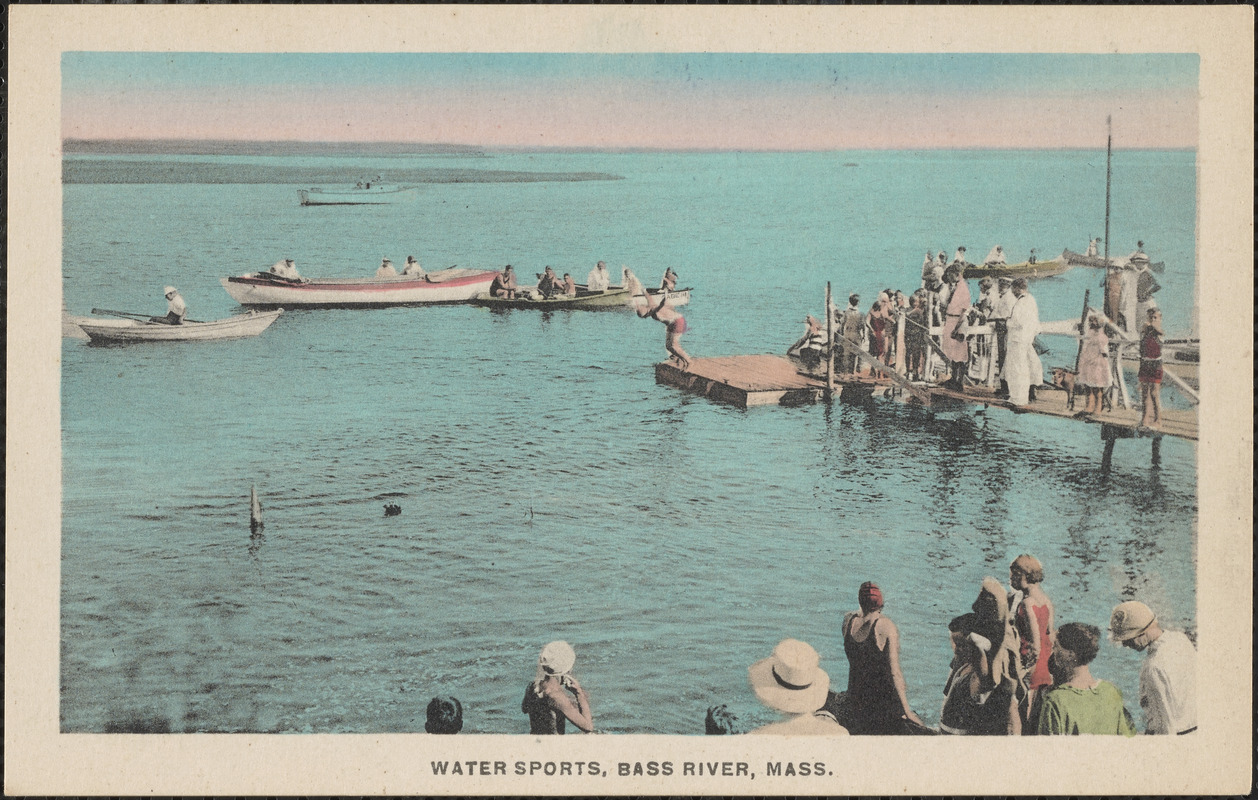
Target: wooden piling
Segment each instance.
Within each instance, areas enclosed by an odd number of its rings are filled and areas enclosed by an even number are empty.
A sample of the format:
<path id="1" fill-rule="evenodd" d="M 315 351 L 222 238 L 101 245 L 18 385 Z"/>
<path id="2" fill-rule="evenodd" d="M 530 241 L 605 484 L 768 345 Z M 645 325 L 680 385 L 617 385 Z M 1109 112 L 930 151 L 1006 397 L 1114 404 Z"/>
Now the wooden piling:
<path id="1" fill-rule="evenodd" d="M 834 339 L 831 284 L 828 280 L 826 284 L 825 309 L 827 320 L 827 346 L 825 350 L 827 355 L 826 364 L 826 402 L 832 401 L 835 387 L 834 376 Z"/>
<path id="2" fill-rule="evenodd" d="M 260 502 L 258 496 L 255 486 L 251 487 L 250 504 L 250 526 L 251 534 L 256 534 L 262 530 L 264 526 Z"/>

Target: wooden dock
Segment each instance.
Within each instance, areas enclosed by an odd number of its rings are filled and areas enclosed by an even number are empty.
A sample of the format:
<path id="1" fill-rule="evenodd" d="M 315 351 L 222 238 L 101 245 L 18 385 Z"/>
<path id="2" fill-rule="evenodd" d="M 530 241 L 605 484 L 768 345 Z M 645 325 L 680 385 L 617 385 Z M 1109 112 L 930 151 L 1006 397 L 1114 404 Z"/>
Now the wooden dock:
<path id="1" fill-rule="evenodd" d="M 1069 408 L 1067 392 L 1053 387 L 1039 387 L 1035 401 L 1024 407 L 1017 407 L 995 396 L 992 389 L 984 386 L 969 386 L 962 392 L 929 383 L 914 383 L 911 391 L 906 390 L 903 379 L 896 380 L 882 375 L 864 373 L 856 375 L 835 375 L 835 395 L 844 400 L 886 396 L 939 409 L 976 405 L 1008 409 L 1015 413 L 1032 413 L 1100 427 L 1101 438 L 1107 442 L 1107 454 L 1116 438 L 1153 438 L 1155 449 L 1161 436 L 1172 436 L 1193 441 L 1198 439 L 1197 411 L 1163 408 L 1161 425 L 1154 429 L 1140 428 L 1141 409 L 1117 408 L 1086 417 L 1076 416 L 1084 407 L 1085 397 L 1076 397 L 1074 409 Z M 797 363 L 783 356 L 771 355 L 749 355 L 693 359 L 686 371 L 670 362 L 655 364 L 655 381 L 741 408 L 772 404 L 795 405 L 820 401 L 826 396 L 825 376 L 800 373 Z"/>

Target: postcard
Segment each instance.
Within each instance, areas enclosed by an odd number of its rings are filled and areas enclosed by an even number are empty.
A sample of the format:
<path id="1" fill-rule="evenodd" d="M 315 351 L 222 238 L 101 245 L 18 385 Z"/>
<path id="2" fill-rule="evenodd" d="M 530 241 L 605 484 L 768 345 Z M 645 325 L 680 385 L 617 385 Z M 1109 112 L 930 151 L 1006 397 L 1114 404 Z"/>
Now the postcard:
<path id="1" fill-rule="evenodd" d="M 15 794 L 701 795 L 1238 793 L 1251 782 L 1252 410 L 1252 322 L 1253 14 L 1250 8 L 445 7 L 16 6 L 10 13 L 5 791 Z"/>

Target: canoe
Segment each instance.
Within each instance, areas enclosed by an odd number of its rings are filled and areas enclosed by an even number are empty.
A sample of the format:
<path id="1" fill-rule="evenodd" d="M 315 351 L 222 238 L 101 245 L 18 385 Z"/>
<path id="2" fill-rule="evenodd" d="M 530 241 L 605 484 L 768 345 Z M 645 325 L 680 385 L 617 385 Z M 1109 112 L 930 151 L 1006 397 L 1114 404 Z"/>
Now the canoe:
<path id="1" fill-rule="evenodd" d="M 284 279 L 266 272 L 252 273 L 220 279 L 224 288 L 233 299 L 245 306 L 297 308 L 318 307 L 362 308 L 403 305 L 465 302 L 486 291 L 497 273 L 493 271 L 453 268 L 415 276 L 348 278 L 318 278 Z"/>
<path id="2" fill-rule="evenodd" d="M 370 205 L 387 204 L 411 198 L 410 192 L 416 191 L 418 187 L 371 183 L 363 186 L 317 187 L 298 190 L 301 206 L 349 205 Z"/>
<path id="3" fill-rule="evenodd" d="M 630 300 L 629 289 L 622 287 L 611 287 L 602 291 L 591 291 L 580 286 L 575 296 L 561 295 L 549 298 L 542 298 L 533 287 L 524 287 L 520 290 L 523 294 L 514 299 L 492 297 L 485 292 L 472 299 L 472 303 L 479 306 L 502 309 L 579 309 L 602 310 L 626 307 Z"/>
<path id="4" fill-rule="evenodd" d="M 1070 265 L 1063 259 L 1044 260 L 1033 263 L 1025 262 L 1003 265 L 988 265 L 976 266 L 966 269 L 965 278 L 1000 277 L 1005 276 L 1013 278 L 1020 277 L 1030 279 L 1046 277 L 1060 274 L 1070 269 Z"/>
<path id="5" fill-rule="evenodd" d="M 185 322 L 179 325 L 147 322 L 138 320 L 94 320 L 90 322 L 79 322 L 80 326 L 93 342 L 125 343 L 161 341 L 195 341 L 240 338 L 257 336 L 279 317 L 283 310 L 265 312 L 253 311 L 219 320 L 203 322 Z"/>
<path id="6" fill-rule="evenodd" d="M 1103 256 L 1089 256 L 1065 249 L 1062 254 L 1061 259 L 1071 266 L 1084 266 L 1102 268 L 1107 265 Z M 1128 262 L 1127 257 L 1111 257 L 1108 262 L 1115 266 L 1125 266 Z M 1151 270 L 1158 273 L 1163 273 L 1165 266 L 1164 262 L 1154 262 L 1149 265 Z"/>

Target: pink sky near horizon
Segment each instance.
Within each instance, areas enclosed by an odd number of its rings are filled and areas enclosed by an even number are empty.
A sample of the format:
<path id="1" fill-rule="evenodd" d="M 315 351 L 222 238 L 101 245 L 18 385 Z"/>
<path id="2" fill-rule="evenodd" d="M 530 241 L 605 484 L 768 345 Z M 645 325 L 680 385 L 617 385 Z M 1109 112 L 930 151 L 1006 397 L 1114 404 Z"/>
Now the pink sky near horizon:
<path id="1" fill-rule="evenodd" d="M 1196 92 L 1186 90 L 1117 92 L 1103 99 L 1094 94 L 1035 94 L 795 92 L 775 87 L 742 86 L 738 93 L 700 86 L 680 89 L 632 82 L 603 82 L 596 93 L 536 87 L 524 92 L 484 87 L 473 93 L 438 89 L 347 89 L 300 93 L 281 88 L 240 90 L 231 86 L 181 93 L 159 90 L 128 90 L 63 98 L 62 127 L 63 138 L 202 139 L 453 143 L 489 147 L 553 147 L 781 150 L 975 148 L 1093 148 L 1104 142 L 1105 115 L 1113 114 L 1115 141 L 1125 148 L 1195 148 L 1197 143 L 1198 114 Z"/>

